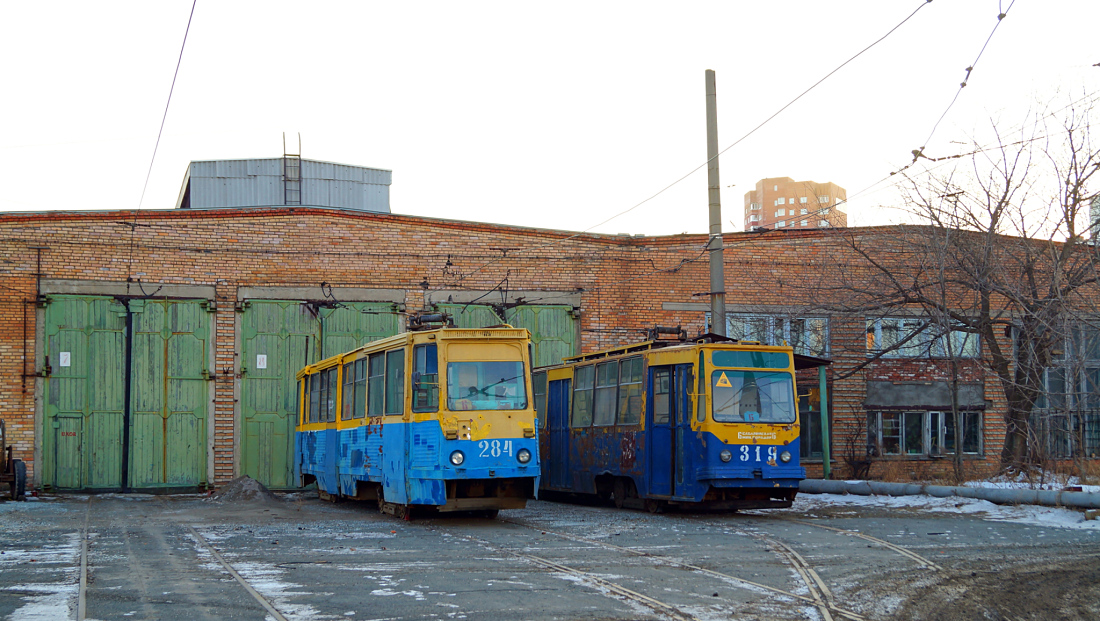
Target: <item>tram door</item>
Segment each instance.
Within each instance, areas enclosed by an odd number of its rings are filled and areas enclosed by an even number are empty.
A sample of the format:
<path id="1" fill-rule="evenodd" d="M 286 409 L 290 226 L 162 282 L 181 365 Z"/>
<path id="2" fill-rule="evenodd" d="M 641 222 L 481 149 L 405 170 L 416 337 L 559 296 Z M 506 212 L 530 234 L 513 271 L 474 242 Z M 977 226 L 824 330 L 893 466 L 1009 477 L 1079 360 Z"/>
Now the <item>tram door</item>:
<path id="1" fill-rule="evenodd" d="M 685 443 L 689 442 L 691 413 L 690 403 L 691 365 L 650 366 L 648 392 L 653 397 L 647 400 L 648 466 L 649 494 L 660 496 L 675 496 L 684 483 L 685 461 Z"/>
<path id="2" fill-rule="evenodd" d="M 550 465 L 548 475 L 550 488 L 566 488 L 569 484 L 568 448 L 569 420 L 571 389 L 571 379 L 549 381 L 548 396 L 549 455 L 545 456 L 548 460 Z"/>

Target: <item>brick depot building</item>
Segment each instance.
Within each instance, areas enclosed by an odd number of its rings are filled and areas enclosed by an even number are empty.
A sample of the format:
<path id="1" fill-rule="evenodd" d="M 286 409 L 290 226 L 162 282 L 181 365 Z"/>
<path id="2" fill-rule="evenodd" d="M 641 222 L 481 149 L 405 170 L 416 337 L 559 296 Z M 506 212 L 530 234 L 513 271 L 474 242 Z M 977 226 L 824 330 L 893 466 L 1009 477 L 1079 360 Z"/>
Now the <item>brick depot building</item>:
<path id="1" fill-rule="evenodd" d="M 405 313 L 426 309 L 451 311 L 462 325 L 490 325 L 505 321 L 532 331 L 538 364 L 641 339 L 641 331 L 654 325 L 683 326 L 691 335 L 707 330 L 709 278 L 705 235 L 642 237 L 586 234 L 417 217 L 351 208 L 283 205 L 149 211 L 0 213 L 0 411 L 17 458 L 26 460 L 34 487 L 52 490 L 178 490 L 211 487 L 246 473 L 275 489 L 289 486 L 296 371 L 305 364 L 403 330 Z M 883 321 L 851 316 L 805 315 L 797 294 L 778 284 L 794 270 L 825 269 L 843 249 L 838 228 L 727 234 L 725 241 L 726 300 L 731 336 L 767 342 L 787 340 L 803 353 L 831 358 L 830 378 L 865 362 Z M 932 357 L 877 360 L 852 376 L 829 382 L 833 467 L 845 474 L 845 457 L 864 458 L 869 443 L 880 445 L 874 468 L 900 467 L 908 474 L 927 476 L 951 469 L 942 457 L 945 407 L 950 412 L 946 365 Z M 968 415 L 963 443 L 970 473 L 983 474 L 997 467 L 1004 431 L 999 384 L 977 358 L 963 362 L 959 402 Z M 822 474 L 819 403 L 802 388 L 803 463 L 814 477 Z"/>

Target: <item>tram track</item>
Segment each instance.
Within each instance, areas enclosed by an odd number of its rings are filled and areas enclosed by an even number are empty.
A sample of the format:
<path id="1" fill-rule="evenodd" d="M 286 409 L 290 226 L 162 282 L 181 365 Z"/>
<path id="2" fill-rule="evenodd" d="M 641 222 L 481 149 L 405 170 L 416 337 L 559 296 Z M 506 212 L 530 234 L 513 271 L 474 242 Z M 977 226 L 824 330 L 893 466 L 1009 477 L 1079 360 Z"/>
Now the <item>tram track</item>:
<path id="1" fill-rule="evenodd" d="M 595 575 L 551 560 L 517 551 L 517 550 L 491 542 L 481 537 L 448 531 L 447 534 L 478 544 L 492 551 L 530 562 L 550 570 L 574 576 L 585 582 L 598 586 L 620 597 L 642 605 L 656 612 L 681 621 L 699 621 L 696 617 L 679 609 L 674 605 L 656 599 Z M 419 525 L 430 530 L 437 532 L 443 530 L 435 526 L 420 523 Z M 497 519 L 497 521 L 516 524 L 514 521 Z M 545 531 L 549 534 L 558 534 Z"/>
<path id="2" fill-rule="evenodd" d="M 939 572 L 945 571 L 943 567 L 920 555 L 905 548 L 884 540 L 856 531 L 827 526 L 809 521 L 780 516 L 761 516 L 770 519 L 775 519 L 836 532 L 844 535 L 862 539 L 890 549 L 908 558 L 929 569 Z"/>
<path id="3" fill-rule="evenodd" d="M 832 621 L 836 616 L 853 621 L 865 621 L 864 617 L 852 611 L 842 608 L 835 602 L 831 592 L 820 577 L 803 557 L 784 543 L 770 538 L 763 538 L 766 542 L 782 552 L 778 554 L 791 565 L 804 582 L 810 595 L 806 596 L 765 584 L 693 564 L 680 561 L 646 551 L 612 544 L 580 536 L 548 530 L 540 526 L 525 523 L 522 519 L 497 519 L 506 522 L 532 530 L 570 540 L 615 550 L 636 556 L 656 559 L 667 565 L 677 567 L 725 581 L 742 584 L 748 587 L 765 590 L 776 595 L 787 597 L 815 607 L 826 621 Z"/>
<path id="4" fill-rule="evenodd" d="M 92 506 L 95 496 L 89 496 L 85 509 L 80 531 L 79 548 L 79 572 L 75 616 L 76 621 L 86 621 L 89 617 L 88 602 L 89 586 L 94 582 L 90 577 L 91 559 L 90 543 L 97 531 L 92 519 Z M 277 621 L 288 621 L 287 617 L 275 607 L 273 603 L 256 590 L 218 550 L 191 524 L 176 524 L 191 537 L 196 547 L 201 546 L 262 608 L 270 619 Z M 121 530 L 121 537 L 127 550 L 127 557 L 134 558 L 134 552 L 130 550 L 130 524 L 120 524 Z M 206 611 L 206 618 L 219 618 L 217 611 L 204 602 L 195 602 L 196 607 L 191 611 L 197 613 L 200 609 Z M 139 592 L 146 592 L 144 571 L 137 571 L 133 577 L 140 585 Z M 163 507 L 167 505 L 167 500 L 158 497 L 159 504 Z M 175 560 L 165 560 L 169 566 L 176 566 Z M 148 615 L 157 616 L 154 610 L 145 610 Z M 201 561 L 196 559 L 196 566 L 201 565 Z M 194 595 L 189 592 L 184 592 L 185 596 Z"/>

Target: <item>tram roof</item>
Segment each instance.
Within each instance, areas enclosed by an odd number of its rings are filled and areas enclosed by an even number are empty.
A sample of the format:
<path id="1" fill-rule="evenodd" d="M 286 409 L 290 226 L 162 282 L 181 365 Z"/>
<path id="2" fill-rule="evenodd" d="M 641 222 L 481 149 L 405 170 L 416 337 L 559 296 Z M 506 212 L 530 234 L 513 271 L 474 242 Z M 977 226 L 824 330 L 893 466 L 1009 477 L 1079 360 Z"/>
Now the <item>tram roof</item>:
<path id="1" fill-rule="evenodd" d="M 581 362 L 645 351 L 655 349 L 679 346 L 691 346 L 699 344 L 739 344 L 743 341 L 711 333 L 707 333 L 685 341 L 679 340 L 650 340 L 591 353 L 564 358 L 562 362 Z M 832 363 L 830 359 L 794 353 L 794 369 L 799 370 L 826 366 Z"/>

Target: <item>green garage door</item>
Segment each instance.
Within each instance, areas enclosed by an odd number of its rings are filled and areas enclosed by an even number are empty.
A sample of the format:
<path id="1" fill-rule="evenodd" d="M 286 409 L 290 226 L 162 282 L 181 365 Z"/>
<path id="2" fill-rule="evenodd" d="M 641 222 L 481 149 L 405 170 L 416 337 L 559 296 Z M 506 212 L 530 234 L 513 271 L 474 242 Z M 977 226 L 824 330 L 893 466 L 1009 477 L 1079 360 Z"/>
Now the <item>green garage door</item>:
<path id="1" fill-rule="evenodd" d="M 241 415 L 241 474 L 250 476 L 272 489 L 286 489 L 293 485 L 291 477 L 297 390 L 295 376 L 302 367 L 324 358 L 351 350 L 370 341 L 398 333 L 399 323 L 391 303 L 344 302 L 333 308 L 321 308 L 297 301 L 271 301 L 251 300 L 245 305 L 241 319 L 242 348 Z"/>
<path id="2" fill-rule="evenodd" d="M 560 364 L 563 358 L 576 355 L 576 326 L 572 306 L 538 305 L 523 305 L 506 310 L 508 323 L 517 327 L 527 328 L 531 333 L 534 346 L 534 367 Z"/>
<path id="3" fill-rule="evenodd" d="M 45 384 L 43 443 L 43 484 L 58 489 L 116 490 L 126 488 L 201 487 L 206 481 L 208 391 L 205 379 L 210 319 L 200 300 L 129 300 L 133 329 L 129 351 L 126 338 L 127 306 L 113 298 L 104 296 L 51 296 L 45 310 L 45 352 L 48 375 Z M 124 423 L 127 399 L 130 405 L 129 444 Z M 128 361 L 131 370 L 128 397 L 125 373 Z"/>
<path id="4" fill-rule="evenodd" d="M 133 331 L 131 387 L 132 397 L 130 475 L 131 486 L 135 488 L 162 487 L 193 487 L 204 485 L 207 480 L 207 415 L 209 399 L 206 377 L 210 316 L 199 301 L 130 300 L 130 309 L 133 315 Z"/>
<path id="5" fill-rule="evenodd" d="M 435 305 L 436 310 L 452 314 L 456 327 L 469 328 L 485 327 L 505 323 L 518 327 L 526 328 L 530 331 L 534 348 L 534 367 L 561 363 L 562 358 L 574 355 L 576 351 L 576 327 L 572 306 L 558 305 L 523 305 L 505 309 L 505 318 L 501 318 L 491 306 L 482 304 L 459 304 L 446 303 Z"/>

